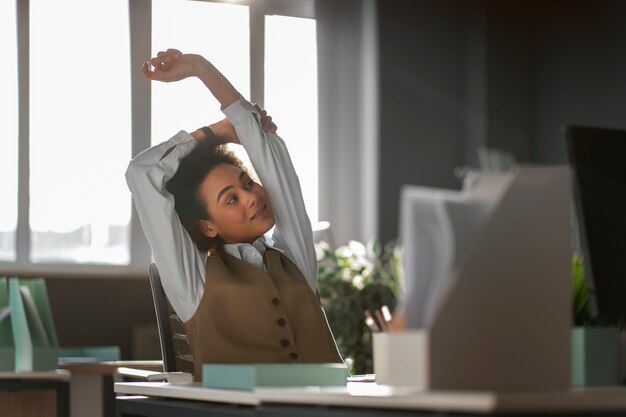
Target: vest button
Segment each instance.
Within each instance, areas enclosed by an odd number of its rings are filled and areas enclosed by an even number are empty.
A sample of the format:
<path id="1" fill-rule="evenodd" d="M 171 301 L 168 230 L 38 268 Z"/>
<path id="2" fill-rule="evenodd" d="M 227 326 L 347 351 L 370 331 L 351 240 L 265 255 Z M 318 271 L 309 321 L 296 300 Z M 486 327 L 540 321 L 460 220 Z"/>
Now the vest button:
<path id="1" fill-rule="evenodd" d="M 290 358 L 288 359 L 294 360 L 298 359 L 299 355 L 295 352 L 290 352 L 288 356 Z"/>
<path id="2" fill-rule="evenodd" d="M 290 345 L 290 341 L 287 339 L 281 339 L 280 341 L 280 345 L 284 347 L 286 347 Z"/>
<path id="3" fill-rule="evenodd" d="M 278 306 L 280 303 L 280 299 L 276 297 L 272 298 L 272 304 L 276 306 Z"/>
<path id="4" fill-rule="evenodd" d="M 277 324 L 282 327 L 283 327 L 287 324 L 287 320 L 284 318 L 280 318 L 277 320 Z"/>

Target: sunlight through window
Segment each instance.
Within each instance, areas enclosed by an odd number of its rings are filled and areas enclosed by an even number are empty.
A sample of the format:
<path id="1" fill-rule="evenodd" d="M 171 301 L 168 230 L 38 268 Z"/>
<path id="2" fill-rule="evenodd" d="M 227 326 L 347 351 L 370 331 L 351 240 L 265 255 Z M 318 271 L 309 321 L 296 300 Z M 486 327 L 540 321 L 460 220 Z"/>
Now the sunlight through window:
<path id="1" fill-rule="evenodd" d="M 31 262 L 43 262 L 128 264 L 130 260 L 129 247 L 129 227 L 131 206 L 124 176 L 130 155 L 131 141 L 128 2 L 124 0 L 89 2 L 81 0 L 30 0 L 30 196 Z"/>
<path id="2" fill-rule="evenodd" d="M 248 6 L 191 1 L 161 0 L 152 4 L 152 39 L 153 57 L 160 51 L 175 48 L 185 53 L 197 53 L 208 59 L 226 76 L 242 95 L 249 98 L 250 82 L 249 10 Z M 225 118 L 218 103 L 199 79 L 193 78 L 174 83 L 152 83 L 152 143 L 156 144 L 165 141 L 181 130 L 191 131 Z"/>
<path id="3" fill-rule="evenodd" d="M 300 181 L 308 214 L 312 222 L 318 221 L 318 128 L 317 83 L 316 20 L 282 16 L 266 16 L 265 53 L 265 105 L 279 126 L 278 132 L 285 141 L 287 145 Z"/>
<path id="4" fill-rule="evenodd" d="M 88 1 L 80 0 L 25 0 L 28 16 L 21 16 L 30 33 L 18 33 L 17 14 L 21 0 L 0 2 L 0 45 L 7 59 L 0 69 L 0 122 L 4 128 L 0 158 L 3 203 L 0 207 L 0 262 L 31 270 L 54 268 L 72 270 L 75 266 L 93 264 L 86 269 L 125 271 L 126 266 L 136 268 L 146 263 L 147 244 L 140 236 L 133 239 L 131 252 L 131 201 L 124 175 L 132 154 L 133 143 L 147 147 L 141 136 L 132 137 L 131 74 L 140 68 L 131 68 L 131 60 L 148 59 L 162 50 L 177 48 L 186 53 L 197 53 L 209 59 L 233 84 L 247 100 L 261 102 L 278 124 L 280 134 L 287 143 L 303 192 L 308 214 L 314 224 L 318 218 L 318 162 L 316 28 L 314 20 L 279 15 L 285 13 L 309 17 L 310 9 L 260 2 L 167 0 L 151 1 L 151 17 L 141 13 L 129 15 L 129 0 Z M 148 127 L 139 116 L 136 127 L 149 131 L 152 145 L 166 141 L 181 130 L 190 132 L 225 118 L 220 105 L 199 79 L 194 78 L 175 83 L 151 83 L 151 121 Z M 131 49 L 130 26 L 136 27 L 137 43 L 152 42 L 150 54 Z M 252 170 L 249 158 L 241 145 L 228 145 Z M 28 47 L 28 68 L 18 68 L 18 51 Z M 27 89 L 26 112 L 19 113 L 20 85 Z M 259 97 L 251 97 L 251 78 L 264 85 L 257 85 Z M 251 62 L 251 47 L 259 47 L 258 61 Z M 250 38 L 264 26 L 264 39 Z M 20 160 L 29 164 L 20 172 Z M 145 98 L 146 91 L 141 91 L 138 98 Z M 22 123 L 29 124 L 22 133 Z"/>
<path id="5" fill-rule="evenodd" d="M 17 62 L 16 1 L 2 1 L 0 5 L 0 49 L 8 59 L 0 67 L 0 124 L 3 130 L 1 143 L 3 148 L 0 154 L 0 170 L 2 203 L 0 207 L 0 261 L 14 261 L 16 257 L 16 235 L 18 194 L 17 190 L 18 180 L 18 154 L 17 150 L 18 140 L 18 89 Z"/>

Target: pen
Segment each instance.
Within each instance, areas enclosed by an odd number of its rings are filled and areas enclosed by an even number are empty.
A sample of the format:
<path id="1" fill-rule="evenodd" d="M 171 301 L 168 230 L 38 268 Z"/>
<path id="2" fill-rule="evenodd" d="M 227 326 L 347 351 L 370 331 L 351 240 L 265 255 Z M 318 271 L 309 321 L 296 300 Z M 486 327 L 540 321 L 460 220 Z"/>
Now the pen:
<path id="1" fill-rule="evenodd" d="M 370 310 L 365 310 L 365 322 L 369 329 L 373 332 L 378 332 L 379 330 L 377 323 L 371 315 L 369 311 Z"/>
<path id="2" fill-rule="evenodd" d="M 392 327 L 392 320 L 393 322 L 392 316 L 389 309 L 387 305 L 383 305 L 381 308 L 384 320 L 388 325 L 390 327 Z"/>
<path id="3" fill-rule="evenodd" d="M 376 309 L 374 313 L 376 318 L 378 321 L 379 326 L 382 330 L 383 331 L 390 331 L 391 329 L 390 324 L 386 319 L 380 309 Z"/>

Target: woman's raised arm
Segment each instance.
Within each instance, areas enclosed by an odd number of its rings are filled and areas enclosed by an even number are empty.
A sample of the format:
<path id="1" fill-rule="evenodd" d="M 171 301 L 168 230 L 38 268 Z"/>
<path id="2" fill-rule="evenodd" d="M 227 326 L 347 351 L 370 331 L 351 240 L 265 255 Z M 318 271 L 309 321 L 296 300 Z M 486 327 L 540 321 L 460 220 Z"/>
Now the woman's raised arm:
<path id="1" fill-rule="evenodd" d="M 240 98 L 240 94 L 222 73 L 203 57 L 196 54 L 184 54 L 176 49 L 167 49 L 169 50 L 160 52 L 154 57 L 144 63 L 142 69 L 145 76 L 152 80 L 166 82 L 172 82 L 195 76 L 201 80 L 219 102 L 223 109 L 233 103 Z"/>

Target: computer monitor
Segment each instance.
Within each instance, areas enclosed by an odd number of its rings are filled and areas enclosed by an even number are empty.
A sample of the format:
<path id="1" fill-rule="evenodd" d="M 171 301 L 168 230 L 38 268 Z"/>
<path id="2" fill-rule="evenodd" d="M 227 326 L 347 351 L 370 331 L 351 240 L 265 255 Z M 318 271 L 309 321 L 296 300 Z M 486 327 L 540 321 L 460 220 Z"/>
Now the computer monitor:
<path id="1" fill-rule="evenodd" d="M 626 319 L 626 140 L 626 130 L 621 130 L 579 126 L 565 126 L 563 130 L 567 154 L 572 171 L 574 204 L 580 241 L 580 249 L 583 255 L 590 298 L 591 315 L 601 319 Z"/>

